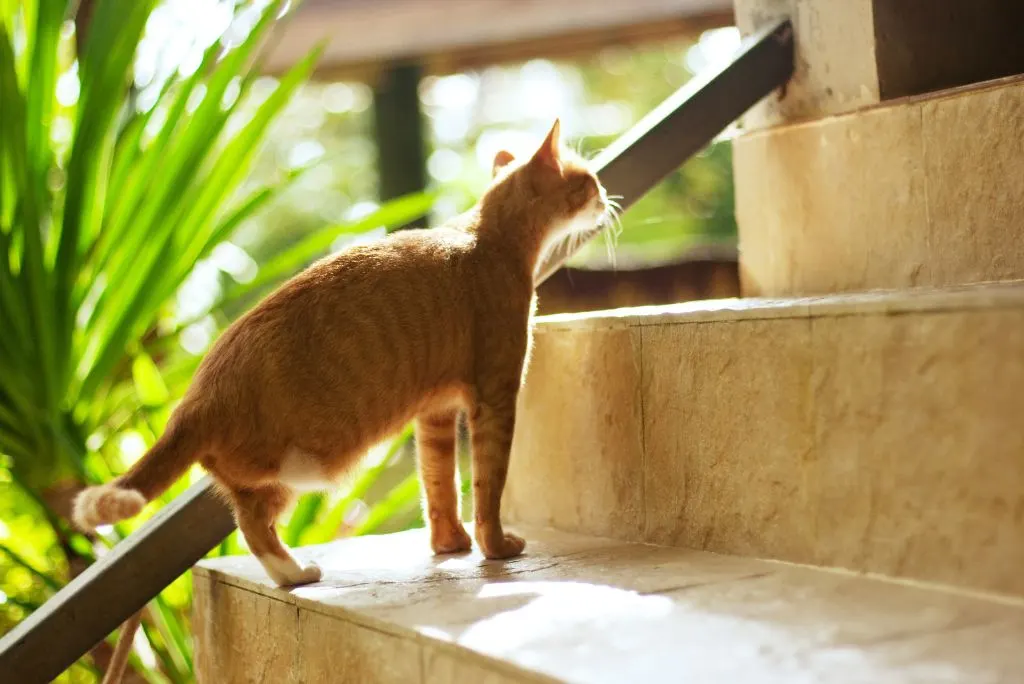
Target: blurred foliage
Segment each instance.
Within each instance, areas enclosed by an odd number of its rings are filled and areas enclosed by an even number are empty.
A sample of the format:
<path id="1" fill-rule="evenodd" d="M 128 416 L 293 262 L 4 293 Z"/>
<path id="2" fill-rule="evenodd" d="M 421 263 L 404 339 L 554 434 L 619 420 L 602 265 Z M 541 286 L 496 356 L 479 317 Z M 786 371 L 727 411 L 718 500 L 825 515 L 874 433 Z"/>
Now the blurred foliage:
<path id="1" fill-rule="evenodd" d="M 699 37 L 633 47 L 613 47 L 572 60 L 551 61 L 539 59 L 520 64 L 497 65 L 476 71 L 424 78 L 419 92 L 426 117 L 429 178 L 438 195 L 432 217 L 434 224 L 467 208 L 488 184 L 493 156 L 502 146 L 518 153 L 530 153 L 556 117 L 561 118 L 565 137 L 588 157 L 592 157 L 703 68 L 731 54 L 740 41 L 738 31 L 729 27 L 709 31 Z M 306 86 L 273 131 L 273 157 L 255 173 L 272 173 L 276 162 L 316 150 L 326 161 L 318 172 L 300 179 L 272 209 L 274 220 L 253 225 L 244 245 L 259 252 L 266 245 L 286 244 L 294 226 L 314 222 L 350 202 L 348 211 L 372 208 L 376 181 L 365 169 L 372 167 L 374 151 L 370 140 L 369 87 L 356 83 L 317 83 Z M 614 255 L 617 266 L 641 266 L 674 260 L 696 243 L 733 242 L 736 236 L 730 143 L 727 133 L 653 189 L 625 215 Z M 597 241 L 574 259 L 574 265 L 595 268 L 609 267 L 607 246 Z"/>
<path id="2" fill-rule="evenodd" d="M 166 6 L 155 0 L 96 0 L 86 23 L 71 13 L 79 3 L 36 0 L 0 3 L 0 445 L 0 631 L 6 631 L 142 522 L 134 519 L 87 539 L 68 525 L 70 500 L 83 485 L 108 481 L 143 453 L 163 428 L 175 401 L 181 396 L 206 344 L 248 300 L 328 251 L 340 237 L 401 226 L 428 211 L 432 198 L 426 194 L 399 199 L 351 221 L 318 221 L 246 273 L 253 260 L 229 240 L 297 178 L 317 171 L 310 158 L 279 166 L 270 177 L 248 180 L 269 128 L 311 73 L 320 49 L 314 49 L 276 82 L 258 78 L 261 48 L 286 1 L 218 5 L 228 13 L 221 31 L 180 54 L 167 71 L 153 58 L 152 37 L 166 27 Z M 401 509 L 417 507 L 404 475 L 381 495 L 381 507 L 358 509 L 352 496 L 388 483 L 383 475 L 408 444 L 407 437 L 384 446 L 384 466 L 368 463 L 345 498 L 300 506 L 288 525 L 291 539 L 328 539 L 340 533 L 375 529 Z M 149 605 L 133 658 L 134 676 L 153 682 L 191 680 L 190 581 L 183 576 Z M 203 272 L 216 276 L 200 308 L 182 296 Z M 63 681 L 94 681 L 99 669 L 89 656 L 62 676 Z M 159 502 L 165 502 L 189 485 L 194 476 L 177 483 Z M 232 537 L 217 552 L 238 552 L 238 538 Z M 110 656 L 101 646 L 92 656 Z"/>
<path id="3" fill-rule="evenodd" d="M 280 78 L 265 77 L 241 55 L 259 53 L 262 34 L 282 3 L 208 0 L 97 0 L 84 54 L 77 55 L 73 3 L 60 0 L 0 0 L 0 438 L 0 633 L 5 632 L 142 521 L 131 521 L 88 539 L 70 528 L 66 519 L 70 496 L 84 484 L 109 480 L 137 459 L 155 439 L 205 351 L 221 329 L 272 286 L 324 253 L 396 228 L 432 207 L 434 223 L 468 206 L 488 182 L 491 157 L 502 146 L 521 152 L 536 144 L 556 115 L 583 153 L 593 155 L 691 76 L 706 40 L 605 51 L 577 61 L 536 61 L 426 79 L 421 88 L 430 145 L 431 193 L 378 205 L 369 86 L 357 83 L 306 83 L 315 53 Z M 734 239 L 730 145 L 716 142 L 648 195 L 626 215 L 618 250 L 620 262 L 661 262 L 697 241 Z M 282 523 L 282 534 L 291 545 L 325 542 L 342 536 L 422 526 L 409 430 L 372 452 L 346 485 L 331 493 L 304 495 Z M 153 683 L 191 681 L 190 582 L 186 574 L 150 603 L 132 661 L 135 675 Z M 61 681 L 92 682 L 100 671 L 89 657 L 63 675 Z M 606 247 L 595 244 L 576 263 L 603 266 Z M 199 477 L 194 471 L 146 511 L 153 511 Z M 191 32 L 186 52 L 174 54 L 167 35 Z M 213 555 L 243 552 L 235 533 Z M 216 8 L 210 17 L 196 18 L 198 5 Z"/>

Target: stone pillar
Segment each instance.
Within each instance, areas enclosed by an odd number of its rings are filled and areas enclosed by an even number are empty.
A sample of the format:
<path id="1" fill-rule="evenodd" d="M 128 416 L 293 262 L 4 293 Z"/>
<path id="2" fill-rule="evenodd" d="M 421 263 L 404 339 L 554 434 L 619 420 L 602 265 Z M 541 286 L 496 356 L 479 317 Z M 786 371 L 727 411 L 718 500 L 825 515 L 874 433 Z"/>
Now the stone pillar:
<path id="1" fill-rule="evenodd" d="M 745 133 L 734 142 L 734 166 L 744 295 L 783 296 L 872 289 L 935 286 L 1024 278 L 1024 75 L 1024 2 L 1003 0 L 736 0 L 736 20 L 744 35 L 783 15 L 793 19 L 796 42 L 796 75 L 783 94 L 754 108 L 744 119 Z"/>

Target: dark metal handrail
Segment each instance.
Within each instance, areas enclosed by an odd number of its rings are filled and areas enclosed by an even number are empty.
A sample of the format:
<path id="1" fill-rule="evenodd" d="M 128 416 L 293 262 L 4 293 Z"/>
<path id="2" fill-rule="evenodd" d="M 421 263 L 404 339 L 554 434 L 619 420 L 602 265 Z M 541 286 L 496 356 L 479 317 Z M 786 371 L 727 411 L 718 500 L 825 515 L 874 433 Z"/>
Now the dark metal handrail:
<path id="1" fill-rule="evenodd" d="M 235 528 L 230 509 L 214 492 L 211 480 L 207 477 L 166 506 L 149 521 L 59 591 L 0 640 L 0 680 L 28 684 L 50 682 L 216 546 Z M 735 57 L 720 68 L 696 78 L 675 93 L 610 146 L 596 160 L 600 179 L 609 192 L 622 196 L 621 206 L 628 207 L 705 145 L 756 102 L 787 82 L 793 71 L 793 39 L 790 21 L 782 21 L 745 39 Z M 564 247 L 555 251 L 538 271 L 538 284 L 556 271 L 573 252 Z M 601 233 L 596 229 L 587 239 Z"/>

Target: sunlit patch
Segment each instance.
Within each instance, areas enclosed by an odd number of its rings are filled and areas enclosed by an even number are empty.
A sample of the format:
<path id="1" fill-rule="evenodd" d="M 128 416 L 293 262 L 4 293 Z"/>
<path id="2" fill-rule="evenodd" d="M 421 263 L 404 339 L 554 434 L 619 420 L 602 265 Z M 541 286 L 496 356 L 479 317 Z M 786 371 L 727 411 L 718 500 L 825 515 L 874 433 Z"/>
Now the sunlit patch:
<path id="1" fill-rule="evenodd" d="M 342 587 L 328 585 L 306 585 L 302 586 L 290 588 L 289 592 L 296 597 L 308 599 L 314 601 L 323 601 L 329 599 L 335 599 L 344 594 L 351 592 L 353 590 Z"/>
<path id="2" fill-rule="evenodd" d="M 490 172 L 495 155 L 502 150 L 510 151 L 516 159 L 528 159 L 536 145 L 536 136 L 526 131 L 522 131 L 502 129 L 503 130 L 485 130 L 477 139 L 475 147 L 475 155 L 480 168 L 485 169 Z"/>
<path id="3" fill-rule="evenodd" d="M 80 93 L 80 82 L 78 73 L 77 62 L 75 62 L 69 70 L 65 72 L 58 78 L 56 86 L 56 98 L 59 104 L 65 107 L 72 107 L 77 103 Z"/>
<path id="4" fill-rule="evenodd" d="M 320 159 L 324 155 L 325 151 L 323 144 L 316 140 L 303 140 L 294 145 L 288 154 L 287 164 L 290 169 L 297 169 L 309 165 L 313 162 Z"/>
<path id="5" fill-rule="evenodd" d="M 501 582 L 485 585 L 476 596 L 481 599 L 506 599 L 520 597 L 524 599 L 524 605 L 479 621 L 465 630 L 459 639 L 460 644 L 492 653 L 510 652 L 531 643 L 558 638 L 574 625 L 585 624 L 595 627 L 607 625 L 609 629 L 621 629 L 624 622 L 659 620 L 673 611 L 673 600 L 664 596 L 651 596 L 610 586 L 573 581 L 538 581 L 534 582 Z"/>
<path id="6" fill-rule="evenodd" d="M 479 565 L 479 558 L 465 557 L 454 557 L 445 560 L 436 566 L 438 569 L 447 571 L 468 570 L 475 568 Z"/>
<path id="7" fill-rule="evenodd" d="M 132 431 L 127 431 L 121 435 L 118 441 L 118 446 L 125 464 L 131 464 L 138 460 L 146 452 L 147 446 L 145 440 L 138 432 Z"/>
<path id="8" fill-rule="evenodd" d="M 192 271 L 179 288 L 176 297 L 175 318 L 178 322 L 192 321 L 208 313 L 220 297 L 222 289 L 220 284 L 221 270 L 212 259 L 204 259 L 196 263 Z"/>
<path id="9" fill-rule="evenodd" d="M 339 82 L 325 86 L 321 93 L 321 97 L 323 104 L 325 110 L 332 114 L 337 114 L 346 113 L 355 109 L 357 101 L 356 91 L 352 84 L 344 82 Z"/>
<path id="10" fill-rule="evenodd" d="M 372 229 L 366 230 L 361 232 L 341 235 L 332 243 L 330 248 L 332 253 L 359 245 L 369 244 L 384 239 L 387 235 L 387 229 L 381 225 Z"/>
<path id="11" fill-rule="evenodd" d="M 427 626 L 416 626 L 414 629 L 425 637 L 442 641 L 446 641 L 449 642 L 454 640 L 451 634 L 435 627 Z"/>
<path id="12" fill-rule="evenodd" d="M 107 436 L 104 430 L 98 430 L 88 436 L 86 440 L 86 446 L 88 450 L 93 452 L 97 451 L 106 443 Z"/>
<path id="13" fill-rule="evenodd" d="M 343 517 L 343 525 L 349 528 L 355 528 L 367 519 L 370 513 L 370 506 L 362 499 L 357 499 L 350 504 L 349 508 L 345 513 Z"/>
<path id="14" fill-rule="evenodd" d="M 114 531 L 114 525 L 100 525 L 95 528 L 96 533 L 101 536 L 106 536 L 111 535 Z"/>
<path id="15" fill-rule="evenodd" d="M 229 82 L 222 96 L 221 103 L 221 108 L 226 111 L 230 109 L 237 101 L 241 93 L 241 81 L 237 76 Z"/>
<path id="16" fill-rule="evenodd" d="M 428 172 L 433 179 L 439 182 L 450 182 L 456 179 L 462 171 L 462 157 L 456 151 L 445 148 L 435 150 L 428 159 L 427 166 Z"/>
<path id="17" fill-rule="evenodd" d="M 741 44 L 741 37 L 739 29 L 735 27 L 724 27 L 706 31 L 702 33 L 697 43 L 686 52 L 685 65 L 691 73 L 700 73 L 705 70 L 719 65 L 732 57 Z"/>
<path id="18" fill-rule="evenodd" d="M 146 668 L 152 669 L 158 666 L 157 656 L 150 643 L 144 631 L 140 629 L 136 631 L 133 637 L 133 649 Z"/>
<path id="19" fill-rule="evenodd" d="M 245 250 L 231 242 L 222 242 L 215 247 L 211 255 L 211 261 L 222 271 L 228 274 L 238 282 L 243 283 L 249 282 L 255 278 L 259 266 Z"/>
<path id="20" fill-rule="evenodd" d="M 216 324 L 209 315 L 198 322 L 186 327 L 180 336 L 180 343 L 183 349 L 193 355 L 198 355 L 204 352 L 208 348 L 212 341 L 216 328 Z"/>
<path id="21" fill-rule="evenodd" d="M 524 101 L 530 102 L 532 116 L 541 121 L 547 121 L 570 109 L 570 90 L 558 67 L 553 62 L 543 59 L 534 59 L 520 66 L 520 89 Z"/>

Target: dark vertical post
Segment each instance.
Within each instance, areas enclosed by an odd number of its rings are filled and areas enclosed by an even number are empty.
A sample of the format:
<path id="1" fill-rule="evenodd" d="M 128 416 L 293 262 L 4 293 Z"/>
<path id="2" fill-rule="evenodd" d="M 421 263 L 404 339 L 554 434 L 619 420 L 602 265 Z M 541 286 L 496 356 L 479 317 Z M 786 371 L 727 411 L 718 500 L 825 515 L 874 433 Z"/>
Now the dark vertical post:
<path id="1" fill-rule="evenodd" d="M 376 143 L 378 152 L 379 190 L 380 200 L 386 201 L 403 195 L 423 191 L 426 187 L 426 174 L 424 120 L 420 106 L 418 89 L 422 74 L 422 67 L 415 62 L 392 65 L 380 74 L 374 86 L 374 114 Z M 426 218 L 420 218 L 410 226 L 421 227 L 426 226 Z"/>

